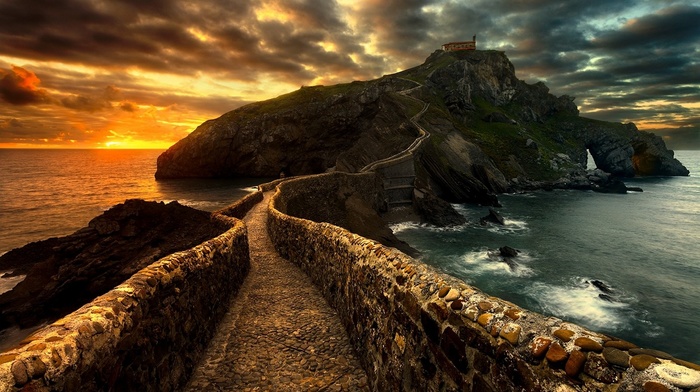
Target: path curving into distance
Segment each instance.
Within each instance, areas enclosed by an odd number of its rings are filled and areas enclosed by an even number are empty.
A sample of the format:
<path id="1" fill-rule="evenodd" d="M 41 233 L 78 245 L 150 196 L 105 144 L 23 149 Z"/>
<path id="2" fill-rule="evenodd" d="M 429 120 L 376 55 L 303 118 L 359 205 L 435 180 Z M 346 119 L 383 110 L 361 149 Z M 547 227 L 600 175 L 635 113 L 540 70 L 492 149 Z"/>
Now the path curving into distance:
<path id="1" fill-rule="evenodd" d="M 239 292 L 231 302 L 231 306 L 221 323 L 206 352 L 184 390 L 191 391 L 369 391 L 367 377 L 353 351 L 348 337 L 335 311 L 331 309 L 310 278 L 296 266 L 278 255 L 267 234 L 267 208 L 272 192 L 267 192 L 263 201 L 257 204 L 244 218 L 248 231 L 251 262 L 250 272 Z"/>

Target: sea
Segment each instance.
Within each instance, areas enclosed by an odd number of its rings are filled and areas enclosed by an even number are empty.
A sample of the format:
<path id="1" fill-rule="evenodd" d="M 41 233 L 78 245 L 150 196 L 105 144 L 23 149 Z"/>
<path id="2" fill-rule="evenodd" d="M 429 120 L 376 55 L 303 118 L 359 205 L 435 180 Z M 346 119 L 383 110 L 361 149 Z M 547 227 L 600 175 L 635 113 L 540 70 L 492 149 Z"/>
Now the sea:
<path id="1" fill-rule="evenodd" d="M 462 279 L 491 295 L 503 298 L 533 311 L 553 316 L 648 347 L 665 351 L 679 358 L 700 363 L 700 174 L 700 151 L 677 151 L 676 156 L 691 172 L 690 177 L 657 177 L 628 179 L 627 185 L 640 187 L 644 190 L 623 195 L 566 190 L 499 195 L 502 207 L 497 210 L 505 219 L 505 226 L 479 225 L 479 218 L 488 214 L 488 208 L 471 205 L 454 205 L 470 222 L 455 228 L 441 228 L 413 223 L 402 223 L 391 226 L 397 236 L 422 252 L 421 260 L 444 272 Z M 261 179 L 218 180 L 214 179 L 155 180 L 156 158 L 162 151 L 150 150 L 28 150 L 0 149 L 0 254 L 33 241 L 70 234 L 113 205 L 134 198 L 167 202 L 176 200 L 182 204 L 209 211 L 223 208 L 254 189 Z M 506 264 L 493 254 L 503 245 L 519 249 L 520 254 Z M 0 293 L 13 287 L 22 277 L 0 278 Z"/>
<path id="2" fill-rule="evenodd" d="M 503 208 L 496 209 L 505 219 L 505 226 L 481 225 L 478 220 L 488 214 L 488 208 L 469 205 L 454 205 L 468 220 L 468 224 L 454 228 L 441 228 L 413 223 L 402 223 L 391 226 L 396 235 L 420 251 L 424 262 L 477 287 L 490 295 L 505 299 L 528 309 L 568 321 L 633 342 L 640 346 L 665 351 L 681 359 L 700 363 L 700 151 L 677 151 L 676 156 L 691 172 L 690 177 L 652 177 L 628 179 L 625 184 L 642 188 L 644 192 L 631 192 L 627 194 L 605 194 L 572 190 L 544 191 L 498 196 Z M 500 260 L 498 248 L 508 246 L 521 251 L 509 264 Z"/>

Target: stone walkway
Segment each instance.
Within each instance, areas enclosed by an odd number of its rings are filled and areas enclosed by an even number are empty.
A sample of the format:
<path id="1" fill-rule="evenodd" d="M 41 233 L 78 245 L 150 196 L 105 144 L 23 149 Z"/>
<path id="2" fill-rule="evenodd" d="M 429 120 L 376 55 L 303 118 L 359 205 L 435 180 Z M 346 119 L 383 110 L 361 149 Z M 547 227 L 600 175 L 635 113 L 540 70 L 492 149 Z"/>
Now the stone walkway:
<path id="1" fill-rule="evenodd" d="M 267 205 L 272 192 L 267 192 L 264 200 L 254 207 L 244 219 L 248 227 L 251 259 L 250 272 L 208 348 L 207 352 L 184 390 L 191 391 L 361 391 L 369 390 L 366 376 L 354 354 L 346 333 L 338 317 L 308 277 L 297 267 L 277 254 L 267 234 Z"/>

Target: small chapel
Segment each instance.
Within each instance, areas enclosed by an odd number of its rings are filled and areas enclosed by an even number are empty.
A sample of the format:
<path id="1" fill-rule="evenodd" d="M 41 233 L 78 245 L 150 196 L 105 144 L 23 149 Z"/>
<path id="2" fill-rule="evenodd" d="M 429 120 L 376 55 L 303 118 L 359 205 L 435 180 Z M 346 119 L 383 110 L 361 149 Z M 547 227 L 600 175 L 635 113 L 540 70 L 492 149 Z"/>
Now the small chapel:
<path id="1" fill-rule="evenodd" d="M 474 35 L 472 40 L 470 41 L 453 42 L 447 43 L 442 45 L 441 49 L 444 51 L 449 51 L 472 50 L 476 50 L 476 35 Z"/>

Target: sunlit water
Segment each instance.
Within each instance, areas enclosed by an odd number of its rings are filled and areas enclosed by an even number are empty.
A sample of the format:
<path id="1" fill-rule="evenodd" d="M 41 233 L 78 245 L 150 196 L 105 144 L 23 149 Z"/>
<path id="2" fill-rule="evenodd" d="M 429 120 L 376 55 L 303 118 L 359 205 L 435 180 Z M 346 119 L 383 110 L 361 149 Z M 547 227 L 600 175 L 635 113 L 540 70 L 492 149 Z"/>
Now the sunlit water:
<path id="1" fill-rule="evenodd" d="M 157 157 L 161 151 L 151 150 L 20 150 L 0 149 L 0 254 L 33 241 L 70 234 L 80 228 L 85 227 L 90 220 L 112 206 L 134 198 L 168 202 L 176 200 L 182 204 L 203 210 L 211 211 L 224 207 L 249 192 L 252 186 L 263 181 L 259 179 L 237 180 L 178 180 L 156 181 L 154 177 Z M 0 278 L 0 293 L 15 285 L 18 278 Z"/>
<path id="2" fill-rule="evenodd" d="M 645 192 L 618 195 L 576 191 L 539 192 L 521 195 L 501 195 L 503 207 L 499 211 L 506 219 L 505 227 L 479 226 L 478 219 L 488 213 L 486 207 L 456 206 L 471 222 L 461 228 L 443 229 L 404 223 L 393 227 L 398 236 L 423 252 L 423 260 L 494 295 L 536 311 L 555 316 L 650 347 L 667 351 L 680 358 L 700 362 L 700 179 L 700 151 L 678 151 L 677 156 L 691 172 L 691 177 L 650 178 L 629 180 L 627 185 L 640 186 Z M 522 251 L 512 266 L 489 257 L 488 252 L 506 244 Z M 592 284 L 592 280 L 599 280 L 613 289 L 608 298 L 601 297 L 602 291 Z"/>

